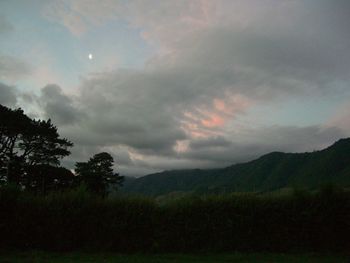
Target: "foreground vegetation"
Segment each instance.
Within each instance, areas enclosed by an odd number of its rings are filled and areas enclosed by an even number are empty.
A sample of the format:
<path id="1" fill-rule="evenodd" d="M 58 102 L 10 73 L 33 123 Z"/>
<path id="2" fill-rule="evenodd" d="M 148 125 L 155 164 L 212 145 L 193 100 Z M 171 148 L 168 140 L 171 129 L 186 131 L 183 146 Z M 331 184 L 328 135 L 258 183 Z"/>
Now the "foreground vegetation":
<path id="1" fill-rule="evenodd" d="M 327 186 L 321 191 L 314 193 L 299 191 L 286 195 L 267 195 L 239 194 L 220 196 L 192 196 L 159 205 L 153 199 L 122 197 L 107 199 L 93 197 L 81 188 L 75 191 L 39 196 L 32 195 L 3 187 L 0 192 L 0 247 L 7 249 L 33 249 L 57 251 L 87 250 L 122 252 L 155 252 L 178 253 L 239 251 L 250 252 L 266 251 L 275 252 L 346 252 L 350 243 L 350 194 Z"/>
<path id="2" fill-rule="evenodd" d="M 33 262 L 38 263 L 77 263 L 81 262 L 88 263 L 88 262 L 101 263 L 106 262 L 111 263 L 116 262 L 121 263 L 125 262 L 132 263 L 146 263 L 150 262 L 155 263 L 173 263 L 177 262 L 186 263 L 198 262 L 205 263 L 233 262 L 242 263 L 258 262 L 260 263 L 264 262 L 275 263 L 279 262 L 288 263 L 301 263 L 305 262 L 310 263 L 336 263 L 348 262 L 346 256 L 326 255 L 304 254 L 297 255 L 299 254 L 264 254 L 260 253 L 246 254 L 237 253 L 233 254 L 199 254 L 195 255 L 191 254 L 177 254 L 143 255 L 138 254 L 132 255 L 125 255 L 106 253 L 93 254 L 89 253 L 63 253 L 27 252 L 14 252 L 10 253 L 0 253 L 0 261 L 6 263 L 29 263 Z"/>

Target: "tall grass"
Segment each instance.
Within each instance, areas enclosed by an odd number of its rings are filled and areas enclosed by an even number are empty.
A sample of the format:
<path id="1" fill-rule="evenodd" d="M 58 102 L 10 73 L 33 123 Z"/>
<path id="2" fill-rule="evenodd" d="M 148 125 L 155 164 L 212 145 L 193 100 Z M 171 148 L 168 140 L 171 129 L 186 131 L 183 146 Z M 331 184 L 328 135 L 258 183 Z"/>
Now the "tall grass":
<path id="1" fill-rule="evenodd" d="M 334 189 L 325 188 L 316 193 L 296 191 L 288 195 L 276 195 L 238 194 L 211 196 L 188 196 L 175 201 L 159 205 L 154 200 L 141 197 L 116 197 L 112 199 L 101 199 L 91 196 L 83 189 L 62 193 L 57 193 L 44 196 L 35 196 L 20 192 L 16 189 L 7 189 L 1 188 L 0 193 L 0 244 L 2 248 L 62 250 L 95 250 L 129 252 L 184 252 L 207 251 L 322 251 L 346 251 L 350 246 L 350 193 Z"/>

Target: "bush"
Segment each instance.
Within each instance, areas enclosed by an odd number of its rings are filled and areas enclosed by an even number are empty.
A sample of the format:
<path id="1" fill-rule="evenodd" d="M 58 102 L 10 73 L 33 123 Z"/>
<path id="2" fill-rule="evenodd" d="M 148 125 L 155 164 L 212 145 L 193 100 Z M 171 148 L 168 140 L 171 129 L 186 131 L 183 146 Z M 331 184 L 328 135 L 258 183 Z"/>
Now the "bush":
<path id="1" fill-rule="evenodd" d="M 126 197 L 121 196 L 111 199 L 104 199 L 89 195 L 83 187 L 74 191 L 51 194 L 47 196 L 32 196 L 7 189 L 1 189 L 0 194 L 1 215 L 0 219 L 1 247 L 56 250 L 84 250 L 82 249 L 127 252 L 172 252 L 219 251 L 321 251 L 344 251 L 350 246 L 350 194 L 346 192 L 327 194 L 323 191 L 316 193 L 296 193 L 288 195 L 273 195 L 239 194 L 212 196 L 188 196 L 167 204 L 157 205 L 154 200 L 141 197 Z"/>

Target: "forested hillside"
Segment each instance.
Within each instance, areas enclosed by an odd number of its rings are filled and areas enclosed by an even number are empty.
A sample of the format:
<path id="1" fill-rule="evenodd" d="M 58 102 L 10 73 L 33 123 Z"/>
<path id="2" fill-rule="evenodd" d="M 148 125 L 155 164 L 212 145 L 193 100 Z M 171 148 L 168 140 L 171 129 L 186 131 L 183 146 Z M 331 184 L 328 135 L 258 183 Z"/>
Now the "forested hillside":
<path id="1" fill-rule="evenodd" d="M 149 195 L 161 195 L 176 191 L 183 191 L 188 192 L 192 191 L 200 193 L 216 193 L 237 191 L 241 192 L 246 191 L 270 191 L 286 187 L 316 188 L 323 184 L 332 183 L 348 186 L 350 185 L 350 138 L 342 139 L 324 150 L 307 153 L 292 153 L 272 152 L 250 162 L 237 164 L 221 169 L 210 169 L 204 170 L 198 169 L 165 171 L 160 173 L 152 174 L 133 180 L 127 180 L 122 190 L 129 193 L 137 193 Z"/>

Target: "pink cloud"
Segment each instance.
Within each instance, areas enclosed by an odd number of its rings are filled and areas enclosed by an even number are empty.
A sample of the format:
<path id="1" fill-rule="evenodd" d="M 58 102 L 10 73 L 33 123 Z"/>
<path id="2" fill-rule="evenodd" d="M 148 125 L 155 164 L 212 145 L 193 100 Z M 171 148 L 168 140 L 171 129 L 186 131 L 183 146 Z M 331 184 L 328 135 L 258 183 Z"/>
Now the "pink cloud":
<path id="1" fill-rule="evenodd" d="M 207 138 L 213 136 L 218 136 L 224 134 L 224 130 L 226 125 L 231 122 L 234 122 L 237 116 L 245 112 L 253 103 L 251 100 L 239 94 L 234 95 L 227 95 L 223 98 L 213 98 L 209 104 L 194 107 L 192 110 L 183 112 L 182 129 L 190 136 L 194 138 Z"/>
<path id="2" fill-rule="evenodd" d="M 207 119 L 203 119 L 201 120 L 201 124 L 205 127 L 209 128 L 220 127 L 224 126 L 225 122 L 225 120 L 220 116 L 216 114 L 210 113 L 209 114 Z"/>
<path id="3" fill-rule="evenodd" d="M 337 127 L 344 131 L 344 132 L 350 136 L 350 105 L 349 103 L 345 103 L 347 104 L 342 105 L 337 111 L 334 116 L 332 116 L 328 122 L 327 121 L 326 127 Z"/>

